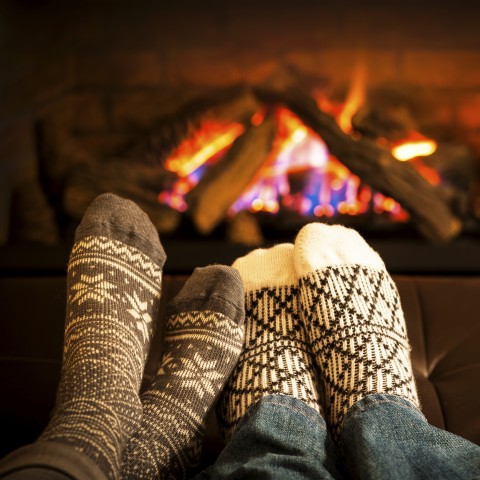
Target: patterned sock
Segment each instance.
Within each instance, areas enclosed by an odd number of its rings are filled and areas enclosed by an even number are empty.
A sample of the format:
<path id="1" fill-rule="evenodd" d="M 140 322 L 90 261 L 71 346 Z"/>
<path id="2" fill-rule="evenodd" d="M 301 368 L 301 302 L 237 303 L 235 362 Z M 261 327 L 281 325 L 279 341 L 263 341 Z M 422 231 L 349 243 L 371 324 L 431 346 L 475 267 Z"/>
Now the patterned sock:
<path id="1" fill-rule="evenodd" d="M 326 420 L 337 439 L 345 415 L 351 406 L 366 395 L 377 393 L 400 395 L 418 405 L 418 399 L 411 366 L 409 345 L 404 318 L 397 289 L 378 254 L 371 249 L 356 231 L 340 226 L 330 226 L 318 223 L 306 225 L 300 232 L 296 240 L 294 257 L 296 271 L 300 278 L 300 306 L 323 382 Z"/>
<path id="2" fill-rule="evenodd" d="M 157 232 L 146 215 L 134 203 L 111 194 L 105 194 L 94 199 L 77 230 L 68 268 L 67 307 L 62 374 L 57 394 L 57 402 L 49 425 L 39 439 L 40 442 L 57 442 L 73 447 L 94 461 L 108 478 L 118 478 L 122 451 L 126 441 L 139 425 L 143 412 L 138 392 L 152 332 L 152 318 L 159 306 L 162 269 L 165 257 Z"/>
<path id="3" fill-rule="evenodd" d="M 198 461 L 207 417 L 238 359 L 243 342 L 244 314 L 244 290 L 239 274 L 231 267 L 217 265 L 196 269 L 179 294 L 169 305 L 164 352 L 160 368 L 150 387 L 142 395 L 144 414 L 141 427 L 128 443 L 123 456 L 122 478 L 129 479 L 185 478 L 188 469 Z"/>
<path id="4" fill-rule="evenodd" d="M 300 399 L 319 412 L 319 397 L 316 388 L 314 360 L 307 346 L 304 326 L 298 314 L 297 302 L 298 290 L 293 261 L 293 244 L 282 244 L 269 249 L 259 249 L 235 261 L 233 265 L 240 273 L 245 287 L 246 296 L 245 343 L 238 363 L 224 391 L 219 406 L 220 423 L 226 438 L 230 437 L 237 424 L 249 407 L 265 396 L 272 394 L 280 394 L 289 395 Z"/>

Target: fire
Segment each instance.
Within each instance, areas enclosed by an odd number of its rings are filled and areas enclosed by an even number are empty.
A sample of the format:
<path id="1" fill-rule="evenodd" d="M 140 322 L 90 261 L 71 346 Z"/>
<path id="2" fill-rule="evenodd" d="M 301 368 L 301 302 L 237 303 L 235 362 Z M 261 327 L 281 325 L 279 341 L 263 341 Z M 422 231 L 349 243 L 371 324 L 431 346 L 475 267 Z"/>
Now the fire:
<path id="1" fill-rule="evenodd" d="M 323 140 L 290 111 L 285 108 L 280 108 L 275 111 L 278 127 L 277 134 L 271 154 L 264 166 L 248 188 L 231 208 L 231 214 L 246 209 L 255 212 L 261 211 L 275 213 L 282 207 L 306 216 L 331 217 L 338 213 L 346 215 L 358 215 L 367 211 L 373 194 L 368 187 L 361 185 L 359 178 L 352 174 L 346 167 L 330 154 Z M 298 177 L 302 185 L 301 191 L 293 191 L 291 181 L 293 177 Z"/>
<path id="2" fill-rule="evenodd" d="M 210 121 L 205 121 L 193 136 L 182 143 L 172 157 L 167 160 L 165 165 L 167 169 L 178 174 L 179 177 L 185 177 L 191 174 L 200 167 L 217 154 L 232 144 L 235 139 L 243 133 L 244 129 L 243 125 L 239 124 L 232 124 L 227 126 L 221 123 Z"/>
<path id="3" fill-rule="evenodd" d="M 387 214 L 397 221 L 408 220 L 408 215 L 395 200 L 373 191 L 348 170 L 343 164 L 330 154 L 324 141 L 287 108 L 278 106 L 273 112 L 277 122 L 277 132 L 270 155 L 249 186 L 230 208 L 230 215 L 242 211 L 277 213 L 282 208 L 305 216 L 330 217 L 337 215 L 360 215 L 372 210 L 379 214 Z M 166 168 L 177 174 L 177 179 L 172 188 L 159 194 L 159 201 L 184 212 L 188 207 L 185 201 L 186 194 L 198 183 L 208 166 L 215 163 L 244 131 L 244 125 L 234 123 L 227 125 L 209 120 L 204 122 L 201 127 L 193 136 L 182 143 L 173 156 L 166 161 Z M 437 172 L 425 165 L 418 157 L 430 155 L 436 150 L 436 142 L 413 132 L 407 139 L 394 145 L 385 144 L 399 161 L 411 161 L 418 171 L 432 184 L 439 184 L 441 180 Z M 328 103 L 324 97 L 316 97 L 323 109 L 334 113 L 337 121 L 344 132 L 352 133 L 351 118 L 363 101 L 365 75 L 360 72 L 353 83 L 345 105 L 340 106 Z M 262 108 L 250 119 L 253 125 L 262 124 L 267 109 Z"/>
<path id="4" fill-rule="evenodd" d="M 410 161 L 422 176 L 433 185 L 439 185 L 441 182 L 441 178 L 437 171 L 423 163 L 420 157 L 424 157 L 434 154 L 437 148 L 437 143 L 429 138 L 425 137 L 417 132 L 411 132 L 408 137 L 408 138 L 401 142 L 399 142 L 391 148 L 391 153 L 398 161 Z"/>
<path id="5" fill-rule="evenodd" d="M 209 120 L 205 120 L 194 134 L 181 143 L 172 156 L 165 161 L 165 169 L 176 173 L 178 177 L 171 189 L 162 191 L 158 196 L 159 202 L 168 205 L 181 212 L 186 211 L 188 207 L 185 198 L 186 194 L 196 186 L 208 166 L 213 165 L 232 144 L 244 131 L 244 125 L 234 123 L 229 125 Z"/>
<path id="6" fill-rule="evenodd" d="M 353 133 L 352 119 L 355 114 L 365 102 L 367 73 L 363 54 L 359 52 L 354 68 L 352 80 L 346 98 L 344 102 L 335 102 L 322 91 L 317 91 L 314 95 L 317 104 L 320 110 L 333 116 L 336 120 L 339 126 L 344 133 L 349 134 Z"/>
<path id="7" fill-rule="evenodd" d="M 363 104 L 365 100 L 366 82 L 366 70 L 364 61 L 359 59 L 356 65 L 352 83 L 350 87 L 344 107 L 341 111 L 337 118 L 337 122 L 344 133 L 351 133 L 353 129 L 352 124 L 352 119 L 354 115 L 360 108 Z"/>

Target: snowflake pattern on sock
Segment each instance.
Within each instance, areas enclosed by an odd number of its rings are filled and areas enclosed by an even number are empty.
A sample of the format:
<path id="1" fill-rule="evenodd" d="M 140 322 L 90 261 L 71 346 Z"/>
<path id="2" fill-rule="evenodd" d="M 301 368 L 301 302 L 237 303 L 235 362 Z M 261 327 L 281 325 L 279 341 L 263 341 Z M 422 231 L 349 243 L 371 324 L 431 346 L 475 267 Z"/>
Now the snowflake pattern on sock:
<path id="1" fill-rule="evenodd" d="M 185 478 L 189 469 L 198 462 L 207 417 L 237 361 L 243 341 L 243 323 L 239 325 L 222 313 L 205 310 L 179 313 L 170 316 L 166 325 L 165 348 L 161 363 L 156 376 L 151 385 L 141 396 L 144 412 L 142 426 L 129 441 L 123 455 L 122 478 L 130 480 L 142 478 L 155 479 L 173 478 L 178 479 Z"/>
<path id="2" fill-rule="evenodd" d="M 67 306 L 62 377 L 58 390 L 56 406 L 51 420 L 39 440 L 58 442 L 70 445 L 94 460 L 108 478 L 118 478 L 122 449 L 129 436 L 139 427 L 142 413 L 139 390 L 153 327 L 152 316 L 158 309 L 161 290 L 162 266 L 155 263 L 149 257 L 133 247 L 115 239 L 97 235 L 86 237 L 76 242 L 71 253 L 68 270 Z"/>

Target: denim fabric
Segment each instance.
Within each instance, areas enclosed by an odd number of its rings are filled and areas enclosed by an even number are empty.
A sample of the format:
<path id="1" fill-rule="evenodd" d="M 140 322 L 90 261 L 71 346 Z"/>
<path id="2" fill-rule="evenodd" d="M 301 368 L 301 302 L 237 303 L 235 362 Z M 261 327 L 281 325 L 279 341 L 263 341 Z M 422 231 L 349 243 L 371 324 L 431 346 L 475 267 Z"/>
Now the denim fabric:
<path id="1" fill-rule="evenodd" d="M 356 478 L 374 480 L 409 479 L 480 479 L 480 447 L 456 435 L 429 425 L 425 418 L 415 406 L 401 397 L 377 394 L 365 397 L 354 405 L 346 416 L 340 438 L 340 448 L 336 448 L 327 432 L 324 420 L 304 403 L 291 397 L 276 395 L 267 396 L 250 408 L 215 464 L 197 476 L 194 480 L 241 479 L 325 479 Z"/>
<path id="2" fill-rule="evenodd" d="M 321 416 L 303 402 L 292 397 L 281 395 L 266 396 L 249 409 L 215 464 L 196 476 L 194 480 L 239 479 L 276 479 L 280 480 L 357 478 L 364 479 L 423 479 L 430 480 L 480 479 L 480 447 L 460 437 L 430 425 L 416 407 L 405 399 L 396 396 L 376 394 L 365 397 L 354 405 L 346 416 L 340 438 L 341 451 L 334 446 Z M 18 450 L 0 462 L 0 479 L 19 480 L 38 478 L 55 480 L 68 479 L 100 479 L 105 477 L 81 453 L 53 444 L 35 444 Z M 346 461 L 351 476 L 345 474 L 342 458 Z"/>
<path id="3" fill-rule="evenodd" d="M 401 397 L 377 394 L 365 397 L 354 405 L 346 416 L 341 435 L 341 445 L 349 470 L 354 478 L 365 479 L 446 479 L 450 480 L 461 479 L 480 479 L 480 447 L 458 436 L 428 424 L 425 418 L 415 406 Z"/>
<path id="4" fill-rule="evenodd" d="M 237 427 L 230 441 L 220 455 L 215 464 L 195 477 L 195 480 L 272 479 L 278 480 L 335 479 L 343 478 L 340 472 L 340 466 L 337 452 L 327 431 L 323 418 L 314 410 L 301 401 L 287 395 L 270 395 L 261 399 L 249 409 Z"/>

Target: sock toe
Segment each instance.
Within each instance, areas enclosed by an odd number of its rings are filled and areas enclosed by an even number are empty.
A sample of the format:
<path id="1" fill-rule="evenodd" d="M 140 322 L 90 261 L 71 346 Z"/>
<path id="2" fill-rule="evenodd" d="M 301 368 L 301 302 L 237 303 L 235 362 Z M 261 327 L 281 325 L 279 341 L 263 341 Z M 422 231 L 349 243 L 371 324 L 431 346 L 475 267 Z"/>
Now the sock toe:
<path id="1" fill-rule="evenodd" d="M 206 267 L 196 268 L 179 293 L 169 304 L 167 310 L 168 315 L 177 314 L 194 310 L 199 310 L 203 311 L 207 310 L 223 314 L 238 325 L 243 324 L 245 307 L 244 306 L 244 291 L 242 281 L 239 272 L 231 267 L 220 265 L 212 265 Z"/>
<path id="2" fill-rule="evenodd" d="M 385 269 L 384 264 L 379 256 L 356 231 L 339 225 L 328 225 L 320 223 L 311 223 L 302 228 L 297 236 L 295 243 L 294 262 L 296 272 L 300 277 L 314 270 L 321 269 L 330 266 L 336 266 L 356 264 L 376 269 Z"/>
<path id="3" fill-rule="evenodd" d="M 122 198 L 112 193 L 105 193 L 95 198 L 86 211 L 82 220 L 75 233 L 75 242 L 89 236 L 102 236 L 114 239 L 136 248 L 146 254 L 156 263 L 162 266 L 165 261 L 166 256 L 159 239 L 158 233 L 147 214 L 131 200 Z"/>
<path id="4" fill-rule="evenodd" d="M 280 286 L 292 285 L 296 283 L 296 277 L 293 259 L 294 246 L 286 243 L 277 245 L 269 249 L 258 249 L 251 252 L 245 256 L 236 260 L 231 266 L 240 272 L 244 286 L 246 290 L 254 290 L 267 286 L 271 287 Z"/>

